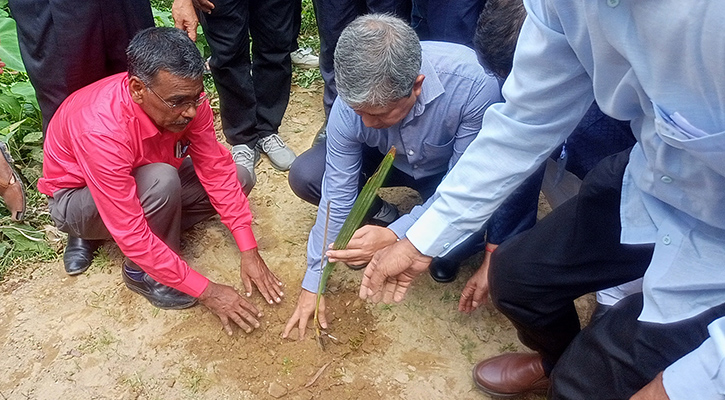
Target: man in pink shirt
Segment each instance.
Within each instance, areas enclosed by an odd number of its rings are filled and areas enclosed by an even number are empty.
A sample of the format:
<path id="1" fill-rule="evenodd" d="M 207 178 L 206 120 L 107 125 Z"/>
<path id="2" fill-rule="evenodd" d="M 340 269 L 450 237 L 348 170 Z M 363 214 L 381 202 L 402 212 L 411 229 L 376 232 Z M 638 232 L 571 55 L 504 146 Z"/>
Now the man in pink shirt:
<path id="1" fill-rule="evenodd" d="M 232 334 L 230 320 L 248 332 L 259 326 L 260 312 L 231 287 L 213 282 L 191 268 L 179 256 L 181 231 L 218 212 L 222 221 L 230 230 L 241 252 L 240 274 L 248 297 L 254 283 L 269 304 L 282 301 L 281 282 L 268 268 L 260 256 L 251 226 L 252 215 L 240 181 L 248 183 L 244 168 L 236 168 L 229 151 L 217 142 L 213 125 L 213 115 L 203 90 L 204 61 L 192 41 L 180 30 L 173 28 L 149 28 L 138 33 L 127 48 L 129 72 L 107 77 L 75 92 L 64 101 L 50 122 L 44 146 L 44 173 L 38 184 L 39 191 L 49 196 L 51 215 L 59 228 L 69 234 L 69 243 L 80 256 L 92 260 L 93 241 L 113 238 L 126 256 L 122 274 L 126 287 L 142 295 L 158 308 L 179 309 L 194 305 L 197 299 L 220 318 L 228 334 Z"/>

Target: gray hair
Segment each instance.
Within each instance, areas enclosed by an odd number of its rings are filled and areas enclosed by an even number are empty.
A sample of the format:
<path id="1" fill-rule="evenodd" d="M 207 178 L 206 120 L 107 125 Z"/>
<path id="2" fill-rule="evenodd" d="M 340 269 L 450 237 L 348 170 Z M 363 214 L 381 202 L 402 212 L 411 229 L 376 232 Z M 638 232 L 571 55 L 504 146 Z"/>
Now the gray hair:
<path id="1" fill-rule="evenodd" d="M 336 84 L 338 94 L 351 108 L 371 107 L 384 107 L 394 101 L 410 96 L 415 81 L 420 72 L 422 59 L 420 42 L 415 32 L 403 20 L 388 14 L 369 14 L 357 18 L 344 29 L 338 41 L 334 55 L 334 65 Z"/>
<path id="2" fill-rule="evenodd" d="M 202 79 L 205 67 L 203 58 L 193 42 L 183 30 L 170 27 L 151 27 L 138 32 L 131 41 L 126 51 L 129 77 L 135 76 L 148 85 L 152 83 L 160 71 L 164 70 L 178 77 L 189 79 Z"/>

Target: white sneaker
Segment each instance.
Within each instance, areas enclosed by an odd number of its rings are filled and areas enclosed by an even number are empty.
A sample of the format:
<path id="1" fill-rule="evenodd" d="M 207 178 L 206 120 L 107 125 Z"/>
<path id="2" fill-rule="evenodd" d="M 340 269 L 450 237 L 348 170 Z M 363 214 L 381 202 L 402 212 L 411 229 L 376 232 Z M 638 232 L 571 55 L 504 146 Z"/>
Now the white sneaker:
<path id="1" fill-rule="evenodd" d="M 257 143 L 257 149 L 268 156 L 273 167 L 281 171 L 287 171 L 296 158 L 296 154 L 292 150 L 287 147 L 278 134 L 273 134 L 268 136 L 260 138 Z"/>
<path id="2" fill-rule="evenodd" d="M 234 145 L 232 148 L 232 156 L 235 163 L 236 164 L 241 166 L 248 170 L 252 179 L 252 187 L 256 182 L 256 175 L 254 169 L 256 163 L 259 159 L 259 153 L 257 149 L 253 149 L 248 146 L 244 144 Z"/>
<path id="3" fill-rule="evenodd" d="M 292 64 L 298 66 L 296 67 L 307 69 L 319 67 L 319 58 L 312 53 L 312 48 L 298 48 L 298 49 L 290 53 Z"/>

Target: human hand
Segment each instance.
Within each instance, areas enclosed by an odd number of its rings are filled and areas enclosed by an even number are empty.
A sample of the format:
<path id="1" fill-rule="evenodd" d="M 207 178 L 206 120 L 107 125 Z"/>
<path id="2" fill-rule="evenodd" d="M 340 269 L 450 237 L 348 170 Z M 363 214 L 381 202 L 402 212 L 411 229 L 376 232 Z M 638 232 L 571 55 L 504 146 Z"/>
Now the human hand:
<path id="1" fill-rule="evenodd" d="M 229 321 L 230 319 L 247 333 L 260 326 L 258 319 L 264 315 L 254 306 L 237 293 L 235 289 L 229 286 L 215 283 L 210 281 L 207 287 L 199 297 L 199 301 L 211 311 L 218 316 L 227 334 L 231 336 L 233 332 L 231 325 Z"/>
<path id="2" fill-rule="evenodd" d="M 661 371 L 654 379 L 631 397 L 630 400 L 668 400 L 670 399 L 665 390 L 663 383 L 663 373 Z"/>
<path id="3" fill-rule="evenodd" d="M 193 0 L 194 6 L 198 9 L 205 13 L 210 14 L 211 12 L 215 7 L 213 3 L 209 0 Z"/>
<path id="4" fill-rule="evenodd" d="M 298 336 L 299 340 L 304 339 L 307 323 L 311 316 L 313 316 L 316 304 L 316 294 L 302 288 L 295 311 L 289 319 L 285 327 L 282 337 L 287 338 L 292 329 L 297 325 L 298 327 Z M 325 312 L 325 303 L 324 296 L 321 296 L 318 317 L 320 328 L 327 329 L 327 322 Z"/>
<path id="5" fill-rule="evenodd" d="M 197 35 L 198 17 L 192 0 L 174 0 L 171 11 L 176 28 L 184 30 L 192 41 L 196 41 Z"/>
<path id="6" fill-rule="evenodd" d="M 326 254 L 329 262 L 336 262 L 340 261 L 350 265 L 363 265 L 370 262 L 375 252 L 394 243 L 398 240 L 397 235 L 391 230 L 387 228 L 371 225 L 365 225 L 355 232 L 345 249 L 339 250 L 332 250 L 332 243 Z"/>
<path id="7" fill-rule="evenodd" d="M 483 261 L 480 267 L 468 281 L 462 291 L 458 309 L 461 312 L 470 313 L 481 305 L 487 302 L 489 293 L 488 276 L 488 272 L 490 264 L 491 255 L 491 251 L 486 251 L 484 257 Z M 487 250 L 492 247 L 494 250 L 496 245 L 487 244 Z"/>
<path id="8" fill-rule="evenodd" d="M 269 269 L 259 254 L 257 248 L 241 252 L 240 273 L 241 279 L 245 289 L 245 293 L 247 297 L 251 296 L 253 288 L 252 284 L 256 285 L 262 295 L 269 304 L 280 303 L 284 295 L 282 288 L 283 284 Z"/>
<path id="9" fill-rule="evenodd" d="M 402 301 L 413 279 L 426 270 L 432 261 L 432 257 L 423 255 L 414 247 L 407 237 L 375 253 L 371 261 L 365 269 L 359 293 L 361 299 L 369 299 L 374 302 L 382 301 L 385 303 L 398 302 Z"/>

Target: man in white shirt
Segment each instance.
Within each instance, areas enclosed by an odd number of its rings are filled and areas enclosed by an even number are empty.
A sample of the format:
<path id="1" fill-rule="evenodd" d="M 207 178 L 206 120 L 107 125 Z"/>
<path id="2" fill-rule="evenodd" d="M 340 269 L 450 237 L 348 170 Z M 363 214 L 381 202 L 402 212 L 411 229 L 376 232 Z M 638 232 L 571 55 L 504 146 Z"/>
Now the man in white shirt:
<path id="1" fill-rule="evenodd" d="M 378 253 L 366 269 L 360 292 L 362 298 L 401 302 L 413 278 L 423 271 L 433 256 L 441 256 L 478 229 L 507 196 L 570 132 L 594 99 L 611 118 L 630 120 L 638 144 L 630 151 L 605 160 L 587 177 L 579 195 L 553 212 L 536 227 L 497 249 L 488 278 L 494 303 L 516 325 L 523 343 L 538 353 L 501 355 L 477 364 L 473 377 L 479 388 L 492 395 L 509 396 L 549 389 L 549 398 L 722 399 L 725 394 L 725 318 L 725 213 L 725 76 L 721 71 L 725 53 L 725 5 L 719 2 L 699 2 L 603 0 L 525 0 L 528 16 L 521 32 L 512 71 L 502 90 L 507 103 L 492 106 L 485 114 L 482 130 L 437 190 L 435 202 L 406 233 L 406 238 Z M 582 294 L 623 283 L 643 276 L 643 293 L 627 297 L 602 318 L 581 331 L 573 301 Z"/>

